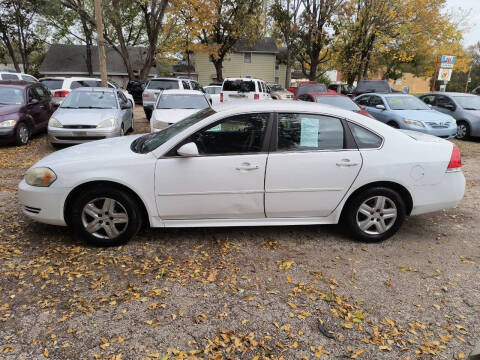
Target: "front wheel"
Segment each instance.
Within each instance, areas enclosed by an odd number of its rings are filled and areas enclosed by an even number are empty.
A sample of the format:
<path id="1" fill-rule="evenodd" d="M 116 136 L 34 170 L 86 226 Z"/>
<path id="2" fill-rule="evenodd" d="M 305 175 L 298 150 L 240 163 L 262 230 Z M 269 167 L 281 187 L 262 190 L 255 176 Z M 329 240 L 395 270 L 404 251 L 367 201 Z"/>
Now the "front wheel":
<path id="1" fill-rule="evenodd" d="M 141 212 L 137 203 L 127 192 L 113 188 L 108 188 L 104 186 L 97 187 L 83 191 L 73 202 L 70 214 L 70 222 L 75 232 L 81 236 L 87 243 L 97 246 L 117 246 L 125 243 L 135 236 L 139 230 L 141 225 Z"/>
<path id="2" fill-rule="evenodd" d="M 459 121 L 457 124 L 457 133 L 456 135 L 457 139 L 462 140 L 467 140 L 470 136 L 470 127 L 468 123 L 464 121 Z"/>
<path id="3" fill-rule="evenodd" d="M 404 221 L 406 216 L 406 209 L 404 201 L 398 193 L 390 188 L 380 187 L 374 187 L 366 190 L 357 195 L 348 203 L 344 219 L 350 231 L 355 238 L 363 241 L 372 242 L 377 242 L 382 241 L 390 237 L 396 233 Z"/>
<path id="4" fill-rule="evenodd" d="M 22 146 L 27 144 L 30 138 L 30 131 L 28 127 L 25 123 L 21 122 L 17 127 L 15 133 L 15 144 L 18 146 Z"/>

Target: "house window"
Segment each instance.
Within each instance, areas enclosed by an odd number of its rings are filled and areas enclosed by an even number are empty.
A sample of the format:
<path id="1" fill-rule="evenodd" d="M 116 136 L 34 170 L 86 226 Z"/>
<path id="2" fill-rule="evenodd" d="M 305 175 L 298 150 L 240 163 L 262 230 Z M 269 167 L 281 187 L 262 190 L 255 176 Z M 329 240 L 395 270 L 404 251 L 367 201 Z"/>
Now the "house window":
<path id="1" fill-rule="evenodd" d="M 276 64 L 275 66 L 275 70 L 279 70 L 279 64 Z"/>
<path id="2" fill-rule="evenodd" d="M 274 83 L 275 82 L 277 85 L 279 82 L 279 77 L 277 76 L 276 75 Z"/>
<path id="3" fill-rule="evenodd" d="M 250 64 L 251 62 L 251 55 L 253 54 L 249 53 L 245 52 L 247 53 L 244 53 L 244 63 L 246 63 Z"/>

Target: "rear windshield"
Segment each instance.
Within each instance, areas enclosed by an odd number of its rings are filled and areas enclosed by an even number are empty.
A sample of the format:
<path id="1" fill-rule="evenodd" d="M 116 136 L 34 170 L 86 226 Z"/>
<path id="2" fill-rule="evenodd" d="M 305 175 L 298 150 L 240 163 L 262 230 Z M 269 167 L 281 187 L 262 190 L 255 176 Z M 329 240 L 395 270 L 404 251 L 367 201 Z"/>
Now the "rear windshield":
<path id="1" fill-rule="evenodd" d="M 327 88 L 325 84 L 306 84 L 300 86 L 297 91 L 297 96 L 301 94 L 312 92 L 328 92 Z"/>
<path id="2" fill-rule="evenodd" d="M 390 88 L 387 82 L 385 81 L 360 81 L 357 86 L 356 91 L 357 92 L 377 92 L 381 93 L 390 92 Z"/>
<path id="3" fill-rule="evenodd" d="M 220 94 L 222 89 L 221 87 L 206 87 L 205 90 L 206 93 L 209 94 Z"/>
<path id="4" fill-rule="evenodd" d="M 341 96 L 320 96 L 316 97 L 316 102 L 319 103 L 326 104 L 338 107 L 346 110 L 355 111 L 360 111 L 360 109 L 350 98 Z"/>
<path id="5" fill-rule="evenodd" d="M 160 90 L 175 89 L 179 89 L 179 82 L 176 80 L 151 80 L 148 85 L 146 89 Z"/>
<path id="6" fill-rule="evenodd" d="M 100 87 L 102 86 L 101 81 L 95 80 L 79 80 L 77 81 L 73 81 L 71 84 L 70 88 L 73 89 L 79 88 L 82 87 Z"/>
<path id="7" fill-rule="evenodd" d="M 228 91 L 247 92 L 255 92 L 256 90 L 254 81 L 232 80 L 225 80 L 223 84 L 223 88 L 222 91 Z"/>
<path id="8" fill-rule="evenodd" d="M 49 89 L 52 90 L 61 89 L 63 85 L 63 80 L 61 79 L 43 79 L 39 81 Z"/>
<path id="9" fill-rule="evenodd" d="M 21 89 L 14 88 L 5 86 L 0 86 L 0 105 L 20 105 L 24 104 L 23 90 Z"/>
<path id="10" fill-rule="evenodd" d="M 209 107 L 209 105 L 204 95 L 177 94 L 162 94 L 158 101 L 157 105 L 157 109 L 203 109 Z"/>
<path id="11" fill-rule="evenodd" d="M 75 91 L 70 93 L 62 103 L 60 107 L 63 108 L 101 108 L 99 109 L 117 108 L 117 103 L 115 95 L 112 91 L 105 92 L 103 91 Z"/>

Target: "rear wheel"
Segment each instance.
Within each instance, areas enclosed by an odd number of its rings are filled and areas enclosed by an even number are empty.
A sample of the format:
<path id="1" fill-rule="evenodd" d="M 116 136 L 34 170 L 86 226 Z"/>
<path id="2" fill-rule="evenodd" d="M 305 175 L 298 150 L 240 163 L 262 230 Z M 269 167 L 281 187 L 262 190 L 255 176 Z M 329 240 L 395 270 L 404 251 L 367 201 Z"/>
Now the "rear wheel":
<path id="1" fill-rule="evenodd" d="M 380 187 L 376 187 L 365 190 L 357 195 L 348 203 L 344 218 L 350 231 L 355 238 L 363 241 L 374 242 L 382 241 L 390 237 L 396 233 L 404 221 L 406 214 L 406 209 L 404 201 L 398 193 L 390 188 Z"/>
<path id="2" fill-rule="evenodd" d="M 15 133 L 15 141 L 16 145 L 21 146 L 26 145 L 28 142 L 30 138 L 30 131 L 28 127 L 25 123 L 21 122 L 17 127 Z"/>
<path id="3" fill-rule="evenodd" d="M 137 203 L 129 194 L 124 191 L 117 189 L 100 186 L 82 192 L 73 202 L 69 216 L 70 220 L 75 232 L 81 236 L 87 243 L 98 246 L 116 246 L 125 243 L 135 236 L 139 230 L 141 225 L 141 212 Z"/>
<path id="4" fill-rule="evenodd" d="M 457 133 L 456 135 L 457 139 L 464 140 L 468 139 L 470 136 L 470 127 L 468 123 L 464 121 L 460 121 L 458 122 L 457 123 Z"/>

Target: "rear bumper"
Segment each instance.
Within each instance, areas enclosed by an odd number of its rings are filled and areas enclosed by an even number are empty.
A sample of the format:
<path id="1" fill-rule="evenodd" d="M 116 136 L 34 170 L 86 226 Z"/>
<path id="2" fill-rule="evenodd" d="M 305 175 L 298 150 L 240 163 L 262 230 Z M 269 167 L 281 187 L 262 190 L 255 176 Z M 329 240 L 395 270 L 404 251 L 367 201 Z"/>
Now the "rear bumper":
<path id="1" fill-rule="evenodd" d="M 455 207 L 460 202 L 464 195 L 466 182 L 462 171 L 457 171 L 455 172 L 447 172 L 440 183 L 433 185 L 424 185 L 414 186 L 412 190 L 413 204 L 411 215 L 417 215 Z"/>
<path id="2" fill-rule="evenodd" d="M 64 204 L 70 190 L 69 188 L 43 187 L 35 187 L 28 185 L 23 179 L 19 185 L 18 194 L 23 213 L 30 218 L 36 221 L 47 224 L 65 226 L 67 225 L 64 218 Z"/>
<path id="3" fill-rule="evenodd" d="M 120 132 L 112 129 L 72 129 L 52 128 L 48 127 L 48 139 L 50 143 L 55 144 L 78 144 L 87 142 L 91 141 L 120 136 Z"/>

